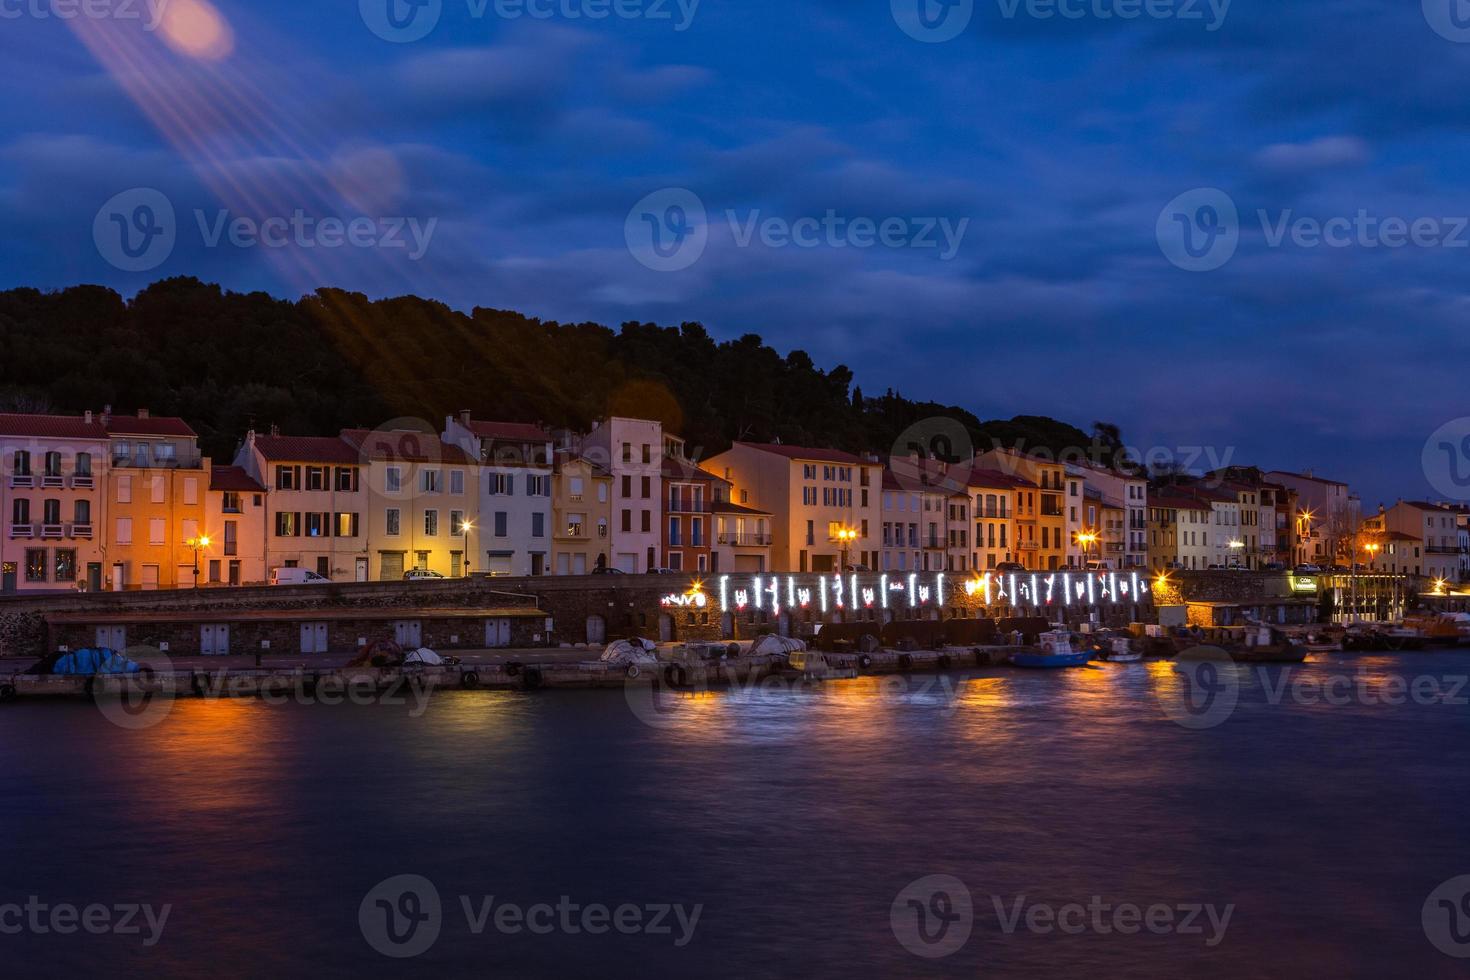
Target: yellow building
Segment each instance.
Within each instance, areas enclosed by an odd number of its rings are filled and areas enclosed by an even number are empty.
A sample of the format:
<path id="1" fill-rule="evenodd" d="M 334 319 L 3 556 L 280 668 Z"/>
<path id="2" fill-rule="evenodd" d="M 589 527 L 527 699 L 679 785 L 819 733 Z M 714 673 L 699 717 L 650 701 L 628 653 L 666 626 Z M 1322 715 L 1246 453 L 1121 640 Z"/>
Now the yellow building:
<path id="1" fill-rule="evenodd" d="M 1066 564 L 1068 519 L 1065 506 L 1067 467 L 1061 462 L 1009 449 L 993 449 L 977 457 L 977 465 L 1035 485 L 1017 488 L 1015 519 L 1017 560 L 1032 570 L 1055 570 Z"/>
<path id="2" fill-rule="evenodd" d="M 151 417 L 145 409 L 134 416 L 101 416 L 109 442 L 105 497 L 107 531 L 104 550 L 110 588 L 114 590 L 188 588 L 204 584 L 207 558 L 204 544 L 207 496 L 210 483 L 209 462 L 200 455 L 195 432 L 179 418 Z"/>
<path id="3" fill-rule="evenodd" d="M 611 505 L 613 474 L 595 462 L 570 450 L 557 450 L 553 483 L 553 568 L 556 575 L 586 575 L 598 566 L 599 559 L 609 564 Z"/>

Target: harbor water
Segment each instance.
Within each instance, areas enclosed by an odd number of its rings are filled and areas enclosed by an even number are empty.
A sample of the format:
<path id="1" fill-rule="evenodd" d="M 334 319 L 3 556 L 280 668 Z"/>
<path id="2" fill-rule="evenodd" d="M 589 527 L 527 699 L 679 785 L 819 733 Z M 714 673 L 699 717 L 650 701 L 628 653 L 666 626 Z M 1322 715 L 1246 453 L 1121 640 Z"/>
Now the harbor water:
<path id="1" fill-rule="evenodd" d="M 34 701 L 0 705 L 0 945 L 11 976 L 372 976 L 376 975 L 845 977 L 860 976 L 1463 976 L 1467 961 L 1442 950 L 1470 936 L 1470 906 L 1425 904 L 1435 890 L 1470 870 L 1468 653 L 1441 652 L 1375 656 L 1315 655 L 1310 663 L 1235 670 L 1225 709 L 1200 708 L 1181 665 L 1151 662 L 1032 672 L 1006 668 L 675 694 L 654 691 L 444 692 L 423 703 L 272 704 L 257 700 L 180 699 L 154 724 L 129 728 L 92 703 Z M 53 912 L 101 906 L 91 930 Z"/>

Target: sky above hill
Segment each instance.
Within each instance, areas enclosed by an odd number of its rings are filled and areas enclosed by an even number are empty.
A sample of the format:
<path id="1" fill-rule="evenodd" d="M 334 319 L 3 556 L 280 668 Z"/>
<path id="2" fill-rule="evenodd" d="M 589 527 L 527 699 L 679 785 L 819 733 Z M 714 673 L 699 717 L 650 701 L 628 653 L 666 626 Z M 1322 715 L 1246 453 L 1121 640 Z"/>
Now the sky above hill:
<path id="1" fill-rule="evenodd" d="M 1398 497 L 1442 496 L 1469 427 L 1463 394 L 1470 201 L 1464 168 L 1470 89 L 1470 13 L 1455 0 L 783 0 L 368 0 L 321 3 L 221 0 L 94 0 L 91 15 L 54 0 L 4 0 L 0 31 L 13 96 L 0 105 L 0 285 L 51 288 L 96 281 L 129 293 L 160 277 L 181 274 L 291 297 L 330 284 L 381 296 L 415 293 L 464 309 L 486 305 L 556 320 L 703 322 L 719 338 L 757 332 L 778 349 L 805 348 L 820 365 L 849 364 L 864 390 L 962 404 L 983 417 L 1046 413 L 1081 425 L 1112 420 L 1133 446 L 1349 479 L 1369 506 Z"/>

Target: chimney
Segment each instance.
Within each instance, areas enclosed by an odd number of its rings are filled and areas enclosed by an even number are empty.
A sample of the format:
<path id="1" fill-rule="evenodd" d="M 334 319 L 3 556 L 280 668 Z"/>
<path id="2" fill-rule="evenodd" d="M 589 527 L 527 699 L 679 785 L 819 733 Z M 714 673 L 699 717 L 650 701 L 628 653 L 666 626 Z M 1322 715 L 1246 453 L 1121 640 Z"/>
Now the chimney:
<path id="1" fill-rule="evenodd" d="M 109 403 L 103 406 L 101 421 L 104 426 L 110 422 L 112 407 Z"/>
<path id="2" fill-rule="evenodd" d="M 468 426 L 472 417 L 472 411 L 468 409 L 464 409 L 459 412 L 461 424 Z"/>
<path id="3" fill-rule="evenodd" d="M 92 410 L 86 410 L 84 413 L 84 422 L 89 425 L 93 423 L 94 419 L 94 415 Z"/>
<path id="4" fill-rule="evenodd" d="M 272 424 L 270 427 L 270 435 L 273 437 L 277 437 L 280 435 L 280 431 L 278 425 Z"/>
<path id="5" fill-rule="evenodd" d="M 149 410 L 146 408 L 139 408 L 137 412 L 137 418 L 141 419 L 145 419 L 149 418 Z"/>

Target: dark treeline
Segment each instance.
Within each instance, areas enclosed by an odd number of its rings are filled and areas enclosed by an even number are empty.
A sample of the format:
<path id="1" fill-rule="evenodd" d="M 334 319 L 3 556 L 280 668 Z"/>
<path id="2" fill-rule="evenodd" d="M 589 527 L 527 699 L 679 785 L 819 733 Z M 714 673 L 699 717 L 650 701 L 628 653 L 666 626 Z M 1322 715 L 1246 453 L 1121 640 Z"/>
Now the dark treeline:
<path id="1" fill-rule="evenodd" d="M 671 327 L 626 322 L 618 332 L 594 323 L 563 324 L 532 319 L 511 311 L 478 308 L 468 315 L 414 296 L 372 301 L 360 294 L 325 288 L 294 302 L 261 293 L 237 294 L 191 278 L 173 278 L 148 286 L 129 301 L 107 287 L 78 286 L 51 293 L 23 288 L 0 292 L 0 411 L 75 412 L 111 404 L 118 413 L 145 407 L 157 414 L 181 415 L 197 429 L 206 453 L 228 459 L 247 428 L 277 426 L 287 434 L 328 434 L 349 426 L 373 427 L 398 418 L 423 418 L 438 428 L 447 414 L 470 408 L 477 417 L 581 428 L 608 414 L 658 419 L 707 456 L 735 440 L 774 441 L 889 453 L 898 442 L 935 448 L 1000 445 L 1039 448 L 1087 447 L 1100 436 L 1106 453 L 1119 444 L 1117 428 L 1098 423 L 1091 434 L 1041 416 L 984 422 L 962 408 L 908 400 L 895 392 L 865 398 L 845 365 L 823 370 L 802 350 L 782 355 L 754 335 L 719 343 L 697 322 Z"/>

